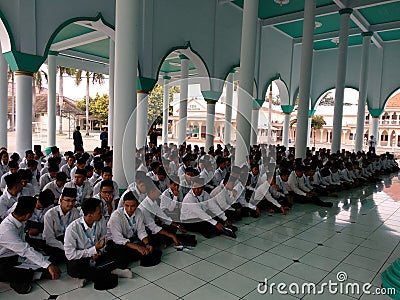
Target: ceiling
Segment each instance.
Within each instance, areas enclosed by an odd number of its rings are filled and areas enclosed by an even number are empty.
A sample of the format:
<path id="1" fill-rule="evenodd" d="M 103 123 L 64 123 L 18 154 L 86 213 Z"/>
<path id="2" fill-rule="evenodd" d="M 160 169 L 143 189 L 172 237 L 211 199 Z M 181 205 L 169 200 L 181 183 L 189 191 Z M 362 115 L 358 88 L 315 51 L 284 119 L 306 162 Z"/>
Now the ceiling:
<path id="1" fill-rule="evenodd" d="M 340 21 L 339 10 L 346 7 L 354 8 L 351 17 L 349 35 L 349 46 L 360 45 L 362 41 L 361 33 L 367 31 L 373 31 L 372 43 L 381 48 L 384 43 L 400 40 L 400 0 L 317 0 L 316 15 L 316 22 L 321 23 L 320 27 L 315 28 L 314 41 L 314 51 L 330 49 L 338 47 L 338 41 L 333 38 L 339 37 Z M 60 54 L 96 62 L 108 63 L 110 39 L 114 37 L 114 31 L 99 20 L 94 22 L 76 22 L 65 27 L 56 35 L 50 50 L 59 52 Z M 272 0 L 259 0 L 259 20 L 263 26 L 272 26 L 277 30 L 294 39 L 295 43 L 301 43 L 302 39 L 304 1 L 298 0 L 292 0 L 287 4 L 282 6 Z M 160 72 L 172 76 L 180 72 L 180 62 L 178 56 L 179 52 L 167 57 L 161 67 Z M 242 9 L 244 0 L 215 0 L 222 4 L 232 5 Z M 195 68 L 192 62 L 189 66 L 190 75 L 195 74 Z"/>

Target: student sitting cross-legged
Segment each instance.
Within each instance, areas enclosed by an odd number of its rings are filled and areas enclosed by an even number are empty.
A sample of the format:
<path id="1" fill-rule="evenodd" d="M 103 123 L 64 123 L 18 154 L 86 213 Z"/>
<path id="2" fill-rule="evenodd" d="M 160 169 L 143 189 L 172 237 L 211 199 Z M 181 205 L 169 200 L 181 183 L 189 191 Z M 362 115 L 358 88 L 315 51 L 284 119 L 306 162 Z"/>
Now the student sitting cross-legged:
<path id="1" fill-rule="evenodd" d="M 118 269 L 118 261 L 119 257 L 113 257 L 108 253 L 103 251 L 105 245 L 106 225 L 102 213 L 101 200 L 94 198 L 86 198 L 82 203 L 81 208 L 84 216 L 72 222 L 67 228 L 65 233 L 64 244 L 65 255 L 68 260 L 67 265 L 67 273 L 72 277 L 79 278 L 78 286 L 82 287 L 86 284 L 86 280 L 94 281 L 94 288 L 98 290 L 112 289 L 118 285 L 118 276 L 131 278 L 132 274 L 130 270 L 124 270 Z"/>
<path id="2" fill-rule="evenodd" d="M 116 209 L 111 215 L 107 225 L 107 251 L 114 257 L 120 257 L 120 267 L 125 268 L 129 265 L 128 264 L 134 261 L 140 260 L 142 266 L 153 266 L 159 264 L 162 252 L 159 250 L 154 248 L 149 242 L 147 234 L 145 229 L 144 220 L 142 212 L 138 209 L 139 203 L 133 192 L 127 192 L 121 199 L 123 202 L 123 207 Z"/>
<path id="3" fill-rule="evenodd" d="M 17 293 L 24 294 L 31 292 L 31 282 L 36 279 L 58 279 L 60 276 L 60 270 L 46 259 L 43 255 L 36 251 L 26 243 L 23 236 L 24 232 L 24 222 L 31 218 L 37 202 L 36 198 L 27 196 L 22 196 L 19 200 L 13 212 L 5 218 L 5 219 L 0 225 L 0 281 L 6 282 L 10 282 L 10 285 Z M 30 263 L 30 268 L 18 268 L 20 258 L 26 259 Z"/>
<path id="4" fill-rule="evenodd" d="M 66 261 L 64 249 L 64 239 L 65 231 L 69 224 L 80 217 L 78 209 L 74 207 L 76 203 L 76 189 L 72 188 L 64 188 L 61 195 L 59 205 L 47 211 L 44 216 L 44 224 L 43 237 L 47 243 L 46 251 L 52 261 L 56 262 Z"/>

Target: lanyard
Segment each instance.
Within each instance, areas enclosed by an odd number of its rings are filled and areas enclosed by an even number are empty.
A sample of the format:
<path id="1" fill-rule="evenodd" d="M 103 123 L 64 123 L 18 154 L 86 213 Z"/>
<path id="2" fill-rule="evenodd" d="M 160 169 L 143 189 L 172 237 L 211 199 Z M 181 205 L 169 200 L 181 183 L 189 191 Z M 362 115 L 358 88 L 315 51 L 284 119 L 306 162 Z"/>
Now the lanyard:
<path id="1" fill-rule="evenodd" d="M 96 235 L 97 223 L 94 227 L 94 229 L 92 237 L 91 238 L 85 229 L 84 225 L 81 222 L 81 226 L 83 230 L 85 235 L 89 241 L 92 247 L 95 246 Z"/>
<path id="2" fill-rule="evenodd" d="M 36 210 L 35 208 L 34 214 L 35 218 L 37 222 L 41 223 L 42 218 L 44 213 L 44 208 L 42 211 L 41 209 L 39 215 L 38 216 L 35 212 L 36 212 Z"/>
<path id="3" fill-rule="evenodd" d="M 135 224 L 136 226 L 136 221 L 134 216 L 133 215 L 132 222 L 131 221 L 129 217 L 125 214 L 125 210 L 124 212 L 124 215 L 127 220 L 130 227 L 133 233 L 137 232 L 136 231 Z M 123 209 L 124 211 L 124 208 Z"/>
<path id="4" fill-rule="evenodd" d="M 58 210 L 57 213 L 59 218 L 59 222 L 63 232 L 65 233 L 65 230 L 68 225 L 69 225 L 70 221 L 71 214 L 70 213 L 67 219 L 65 224 L 63 223 L 62 218 Z"/>

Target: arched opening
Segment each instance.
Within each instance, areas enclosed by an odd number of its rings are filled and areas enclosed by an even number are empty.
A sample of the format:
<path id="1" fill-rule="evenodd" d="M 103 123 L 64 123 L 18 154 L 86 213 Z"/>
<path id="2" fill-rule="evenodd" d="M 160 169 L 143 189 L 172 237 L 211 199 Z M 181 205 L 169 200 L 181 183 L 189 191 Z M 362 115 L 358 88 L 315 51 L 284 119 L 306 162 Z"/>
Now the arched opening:
<path id="1" fill-rule="evenodd" d="M 260 109 L 258 127 L 258 143 L 270 143 L 275 144 L 282 143 L 283 135 L 284 115 L 281 108 L 282 105 L 289 105 L 289 92 L 285 82 L 279 77 L 273 80 L 269 83 L 264 91 L 264 99 L 265 101 Z M 289 133 L 289 139 L 291 143 L 293 139 Z"/>
<path id="2" fill-rule="evenodd" d="M 160 89 L 159 93 L 153 97 L 153 92 L 149 97 L 149 106 L 154 108 L 151 112 L 155 112 L 159 115 L 152 117 L 151 123 L 158 126 L 159 131 L 164 130 L 161 125 L 162 119 L 163 93 L 164 88 L 169 88 L 169 100 L 168 139 L 175 142 L 178 136 L 178 131 L 180 104 L 180 92 L 182 69 L 182 60 L 187 60 L 188 75 L 187 122 L 186 138 L 193 143 L 204 141 L 206 137 L 206 128 L 207 106 L 203 96 L 202 91 L 209 91 L 217 85 L 223 86 L 223 82 L 215 82 L 209 78 L 207 68 L 201 57 L 197 54 L 189 46 L 186 48 L 176 48 L 167 54 L 160 64 L 158 72 L 158 82 L 164 84 L 164 78 L 169 78 L 169 82 L 167 86 L 162 86 L 157 84 L 153 90 Z M 215 131 L 215 137 L 221 138 L 221 132 L 223 128 L 223 118 L 219 115 L 220 108 L 218 104 L 216 106 Z M 151 117 L 149 110 L 149 118 Z"/>
<path id="3" fill-rule="evenodd" d="M 381 134 L 380 141 L 381 146 L 388 146 L 389 144 L 389 139 L 388 132 L 387 130 L 383 130 Z"/>

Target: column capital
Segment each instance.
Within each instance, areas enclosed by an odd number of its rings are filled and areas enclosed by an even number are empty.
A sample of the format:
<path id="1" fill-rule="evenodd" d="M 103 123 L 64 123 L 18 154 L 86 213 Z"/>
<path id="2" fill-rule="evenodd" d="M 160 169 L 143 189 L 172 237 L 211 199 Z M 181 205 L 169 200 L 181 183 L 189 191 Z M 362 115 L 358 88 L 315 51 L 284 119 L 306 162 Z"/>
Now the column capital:
<path id="1" fill-rule="evenodd" d="M 339 9 L 339 14 L 341 15 L 346 14 L 350 14 L 354 11 L 353 10 L 352 8 L 345 8 L 340 10 Z"/>
<path id="2" fill-rule="evenodd" d="M 165 80 L 169 80 L 172 78 L 170 76 L 166 75 L 164 75 L 163 78 Z"/>
<path id="3" fill-rule="evenodd" d="M 290 114 L 292 113 L 294 109 L 294 105 L 281 105 L 281 107 L 282 111 L 286 114 Z"/>
<path id="4" fill-rule="evenodd" d="M 315 114 L 316 110 L 314 109 L 310 110 L 309 109 L 308 116 L 309 118 L 313 116 Z"/>
<path id="5" fill-rule="evenodd" d="M 382 113 L 383 113 L 383 109 L 369 109 L 369 112 L 373 118 L 379 118 Z"/>
<path id="6" fill-rule="evenodd" d="M 261 108 L 264 102 L 264 100 L 260 99 L 253 99 L 253 104 L 252 108 L 253 110 L 257 110 Z"/>
<path id="7" fill-rule="evenodd" d="M 39 69 L 45 60 L 45 57 L 14 51 L 13 50 L 3 54 L 12 71 L 22 71 L 34 73 L 38 72 Z"/>
<path id="8" fill-rule="evenodd" d="M 229 73 L 233 74 L 237 72 L 236 71 L 233 67 L 229 72 Z"/>
<path id="9" fill-rule="evenodd" d="M 138 76 L 137 81 L 137 93 L 144 93 L 149 94 L 154 87 L 157 82 L 157 80 L 155 79 Z"/>
<path id="10" fill-rule="evenodd" d="M 206 91 L 201 91 L 202 94 L 204 98 L 207 103 L 210 102 L 215 102 L 215 104 L 219 100 L 222 93 L 222 91 L 217 91 L 210 90 Z"/>
<path id="11" fill-rule="evenodd" d="M 373 36 L 373 32 L 371 31 L 367 31 L 369 32 L 362 32 L 361 36 L 362 34 L 362 37 L 369 37 Z"/>
<path id="12" fill-rule="evenodd" d="M 184 59 L 188 60 L 189 59 L 186 55 L 182 54 L 180 54 L 179 57 L 181 60 L 185 60 Z"/>
<path id="13" fill-rule="evenodd" d="M 34 74 L 35 73 L 26 71 L 18 70 L 16 71 L 15 72 L 15 76 L 16 76 L 20 75 L 29 76 L 33 77 Z"/>

